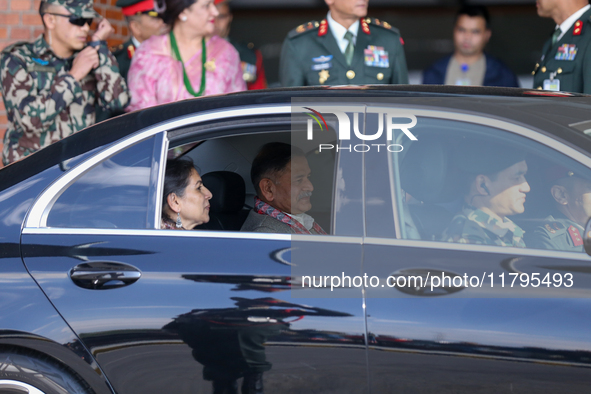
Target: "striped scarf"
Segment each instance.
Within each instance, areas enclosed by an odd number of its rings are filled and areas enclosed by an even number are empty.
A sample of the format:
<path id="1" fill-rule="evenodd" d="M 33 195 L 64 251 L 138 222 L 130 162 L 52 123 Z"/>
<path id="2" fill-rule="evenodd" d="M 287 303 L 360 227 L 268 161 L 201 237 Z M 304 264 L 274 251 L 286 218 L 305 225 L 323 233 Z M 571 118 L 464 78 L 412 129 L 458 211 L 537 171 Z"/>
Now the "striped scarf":
<path id="1" fill-rule="evenodd" d="M 312 234 L 309 230 L 304 227 L 301 223 L 293 219 L 288 215 L 278 210 L 266 203 L 261 200 L 257 197 L 255 197 L 255 212 L 262 215 L 267 215 L 272 217 L 290 226 L 294 230 L 296 234 Z M 326 233 L 315 221 L 313 224 L 313 229 L 319 234 L 326 235 Z"/>

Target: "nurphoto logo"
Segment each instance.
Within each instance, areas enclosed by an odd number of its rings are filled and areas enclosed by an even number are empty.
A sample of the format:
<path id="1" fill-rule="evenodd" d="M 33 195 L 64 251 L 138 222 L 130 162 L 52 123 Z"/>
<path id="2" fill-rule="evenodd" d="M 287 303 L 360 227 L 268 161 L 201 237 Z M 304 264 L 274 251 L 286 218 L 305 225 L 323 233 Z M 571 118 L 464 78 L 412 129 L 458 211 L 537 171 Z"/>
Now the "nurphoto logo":
<path id="1" fill-rule="evenodd" d="M 298 109 L 310 117 L 307 122 L 307 140 L 314 140 L 315 129 L 320 132 L 328 131 L 327 123 L 322 113 L 328 113 L 336 116 L 338 123 L 338 140 L 343 141 L 349 141 L 352 137 L 351 128 L 355 137 L 364 143 L 350 145 L 346 145 L 341 142 L 341 146 L 330 144 L 319 144 L 319 151 L 334 149 L 338 152 L 343 150 L 351 152 L 367 152 L 374 148 L 378 151 L 400 152 L 404 149 L 401 144 L 392 143 L 395 135 L 394 130 L 401 130 L 408 139 L 416 141 L 416 136 L 409 130 L 417 124 L 416 116 L 404 113 L 399 110 L 385 107 L 373 107 L 350 105 L 342 106 L 328 106 L 302 107 Z M 367 115 L 372 114 L 377 114 L 378 124 L 377 129 L 372 135 L 372 131 L 366 129 L 364 133 L 360 132 L 360 125 L 359 114 Z M 375 141 L 382 137 L 385 129 L 388 144 L 365 143 L 369 141 Z M 350 113 L 353 115 L 353 127 L 351 127 Z M 402 120 L 409 120 L 409 122 L 398 123 Z"/>

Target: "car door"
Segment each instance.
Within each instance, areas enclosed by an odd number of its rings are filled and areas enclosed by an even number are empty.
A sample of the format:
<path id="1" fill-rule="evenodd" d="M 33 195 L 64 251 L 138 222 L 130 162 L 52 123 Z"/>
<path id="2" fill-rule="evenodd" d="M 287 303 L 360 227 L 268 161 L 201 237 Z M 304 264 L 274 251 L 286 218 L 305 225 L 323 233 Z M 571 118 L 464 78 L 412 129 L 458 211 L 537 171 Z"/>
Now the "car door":
<path id="1" fill-rule="evenodd" d="M 548 174 L 558 166 L 586 178 L 591 174 L 589 157 L 535 130 L 486 116 L 415 108 L 406 108 L 418 121 L 413 130 L 418 140 L 410 141 L 401 133 L 396 141 L 405 147 L 401 152 L 382 154 L 370 151 L 365 155 L 366 197 L 366 237 L 364 241 L 364 270 L 368 276 L 380 277 L 382 286 L 366 288 L 367 321 L 369 344 L 370 383 L 372 392 L 584 392 L 588 389 L 591 348 L 589 281 L 590 257 L 582 251 L 550 250 L 448 242 L 442 235 L 462 206 L 465 187 L 455 176 L 467 169 L 454 166 L 458 156 L 467 154 L 457 149 L 467 139 L 481 140 L 483 144 L 471 146 L 477 153 L 501 144 L 527 153 L 528 172 L 525 176 L 531 189 L 527 194 L 524 213 L 510 218 L 525 230 L 525 244 L 543 227 L 551 206 Z M 446 277 L 448 281 L 443 285 L 441 279 Z"/>
<path id="2" fill-rule="evenodd" d="M 23 257 L 28 269 L 51 301 L 94 356 L 117 393 L 209 392 L 215 387 L 239 385 L 242 377 L 262 373 L 267 392 L 337 391 L 342 392 L 361 392 L 367 390 L 367 372 L 364 319 L 361 300 L 312 299 L 292 296 L 292 250 L 300 250 L 312 262 L 319 264 L 332 261 L 360 267 L 362 226 L 361 181 L 361 157 L 339 157 L 335 169 L 351 187 L 341 191 L 342 197 L 354 201 L 345 220 L 339 220 L 339 212 L 333 210 L 331 235 L 300 236 L 296 241 L 290 235 L 217 231 L 174 231 L 158 229 L 165 157 L 194 141 L 248 134 L 253 127 L 265 127 L 265 118 L 276 127 L 283 120 L 289 132 L 290 107 L 285 106 L 219 111 L 189 118 L 141 132 L 112 146 L 71 170 L 53 184 L 38 200 L 28 215 L 22 235 Z M 256 116 L 257 120 L 250 119 L 247 132 L 231 118 Z M 203 125 L 203 120 L 229 120 L 212 126 Z"/>

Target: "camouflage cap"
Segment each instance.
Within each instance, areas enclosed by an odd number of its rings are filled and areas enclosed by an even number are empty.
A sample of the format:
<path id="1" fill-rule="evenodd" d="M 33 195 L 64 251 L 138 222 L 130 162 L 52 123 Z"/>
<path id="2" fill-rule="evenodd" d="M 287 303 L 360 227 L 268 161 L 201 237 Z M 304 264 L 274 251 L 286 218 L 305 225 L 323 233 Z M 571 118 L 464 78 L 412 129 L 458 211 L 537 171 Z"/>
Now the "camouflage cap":
<path id="1" fill-rule="evenodd" d="M 93 9 L 93 0 L 44 0 L 45 3 L 49 4 L 53 4 L 65 7 L 72 15 L 74 15 L 85 18 L 98 18 L 101 16 Z"/>

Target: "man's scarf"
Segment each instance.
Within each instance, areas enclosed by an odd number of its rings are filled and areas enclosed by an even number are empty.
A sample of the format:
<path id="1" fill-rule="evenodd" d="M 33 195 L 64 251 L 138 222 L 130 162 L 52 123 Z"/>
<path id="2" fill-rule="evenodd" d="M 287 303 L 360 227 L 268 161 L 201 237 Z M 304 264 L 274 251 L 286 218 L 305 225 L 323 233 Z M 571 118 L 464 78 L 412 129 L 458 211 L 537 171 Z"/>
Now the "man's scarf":
<path id="1" fill-rule="evenodd" d="M 255 197 L 255 212 L 262 215 L 267 215 L 272 217 L 290 226 L 294 230 L 296 234 L 311 234 L 311 232 L 307 229 L 299 222 L 293 219 L 288 215 L 278 210 L 266 203 L 261 200 L 257 197 Z M 313 224 L 313 229 L 319 234 L 327 235 L 326 233 L 315 221 Z"/>

